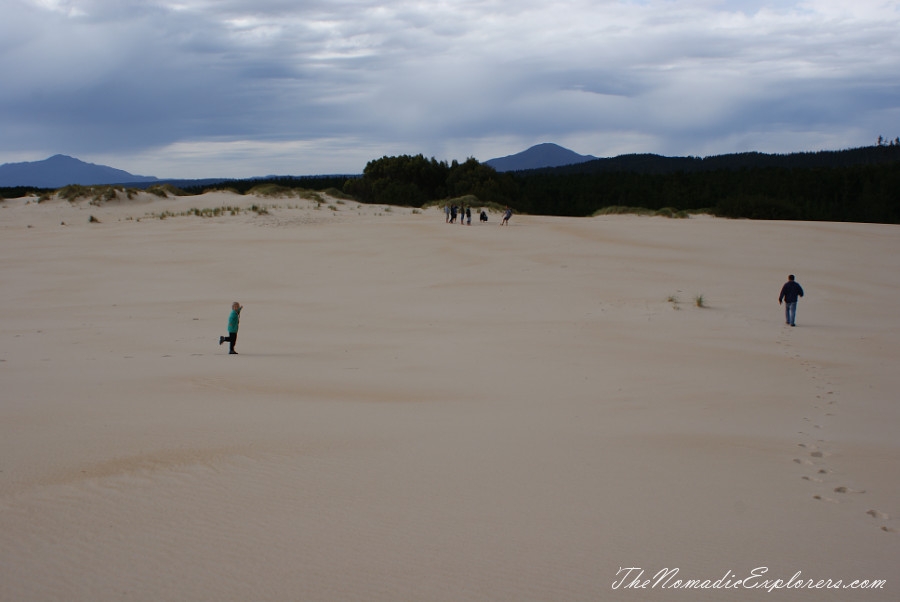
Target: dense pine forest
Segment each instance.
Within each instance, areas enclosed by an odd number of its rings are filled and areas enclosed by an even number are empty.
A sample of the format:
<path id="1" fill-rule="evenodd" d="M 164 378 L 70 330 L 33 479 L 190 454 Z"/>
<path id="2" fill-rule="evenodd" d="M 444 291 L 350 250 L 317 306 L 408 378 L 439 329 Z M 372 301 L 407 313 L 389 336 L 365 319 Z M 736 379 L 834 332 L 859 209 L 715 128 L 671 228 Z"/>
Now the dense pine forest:
<path id="1" fill-rule="evenodd" d="M 385 157 L 368 163 L 362 177 L 346 181 L 343 190 L 364 202 L 419 206 L 431 200 L 475 195 L 481 202 L 508 205 L 523 213 L 566 216 L 588 216 L 609 207 L 627 207 L 654 210 L 667 209 L 670 215 L 685 211 L 705 211 L 718 216 L 738 218 L 900 223 L 900 142 L 880 143 L 876 146 L 836 151 L 779 155 L 747 153 L 707 157 L 664 157 L 656 155 L 628 155 L 555 168 L 499 173 L 473 159 L 449 164 L 418 156 Z"/>
<path id="2" fill-rule="evenodd" d="M 707 171 L 659 173 L 647 174 L 627 171 L 571 174 L 541 173 L 515 174 L 519 195 L 517 199 L 521 211 L 555 215 L 589 215 L 606 206 L 632 206 L 650 209 L 705 210 L 718 216 L 738 218 L 900 223 L 900 161 L 890 163 L 827 167 L 757 167 L 723 168 Z"/>

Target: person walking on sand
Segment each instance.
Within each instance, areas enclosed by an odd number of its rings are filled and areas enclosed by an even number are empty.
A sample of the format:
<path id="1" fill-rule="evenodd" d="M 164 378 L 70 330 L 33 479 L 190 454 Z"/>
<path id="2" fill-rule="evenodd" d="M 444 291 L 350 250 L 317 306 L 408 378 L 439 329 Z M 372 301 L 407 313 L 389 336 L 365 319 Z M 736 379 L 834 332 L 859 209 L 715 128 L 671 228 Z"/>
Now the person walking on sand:
<path id="1" fill-rule="evenodd" d="M 466 211 L 465 212 L 467 225 L 471 225 L 471 216 L 472 218 L 471 211 L 471 207 L 466 207 Z"/>
<path id="2" fill-rule="evenodd" d="M 445 223 L 449 223 L 450 219 L 450 205 L 445 203 L 444 207 L 445 215 Z"/>
<path id="3" fill-rule="evenodd" d="M 512 214 L 512 209 L 508 206 L 507 206 L 505 211 L 501 222 L 500 225 L 508 225 L 509 220 Z"/>
<path id="4" fill-rule="evenodd" d="M 237 354 L 235 348 L 239 326 L 240 314 L 242 307 L 238 302 L 233 302 L 231 312 L 228 319 L 228 337 L 220 336 L 219 345 L 222 345 L 225 341 L 229 341 L 229 354 Z"/>
<path id="5" fill-rule="evenodd" d="M 785 302 L 785 311 L 786 323 L 792 327 L 796 326 L 795 321 L 798 297 L 804 297 L 804 292 L 800 284 L 795 281 L 795 276 L 792 274 L 788 276 L 788 280 L 782 287 L 779 297 L 779 305 Z"/>

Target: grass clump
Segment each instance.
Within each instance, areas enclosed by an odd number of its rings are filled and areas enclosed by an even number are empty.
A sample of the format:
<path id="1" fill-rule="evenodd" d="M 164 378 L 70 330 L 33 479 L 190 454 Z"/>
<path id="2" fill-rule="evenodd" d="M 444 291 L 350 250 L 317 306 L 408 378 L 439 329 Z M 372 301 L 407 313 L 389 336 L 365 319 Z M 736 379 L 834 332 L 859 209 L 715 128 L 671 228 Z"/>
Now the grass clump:
<path id="1" fill-rule="evenodd" d="M 357 200 L 352 195 L 348 194 L 343 191 L 336 188 L 331 187 L 324 190 L 324 194 L 333 198 L 352 201 Z"/>
<path id="2" fill-rule="evenodd" d="M 57 196 L 70 202 L 73 202 L 79 198 L 86 197 L 90 195 L 91 188 L 76 184 L 72 184 L 64 187 L 57 191 Z"/>
<path id="3" fill-rule="evenodd" d="M 679 219 L 685 219 L 690 217 L 689 212 L 682 210 L 678 210 L 672 207 L 665 207 L 656 211 L 654 214 L 656 216 Z"/>
<path id="4" fill-rule="evenodd" d="M 635 207 L 614 205 L 601 208 L 593 213 L 593 216 L 618 215 L 655 215 L 653 210 L 641 207 Z"/>
<path id="5" fill-rule="evenodd" d="M 108 202 L 116 200 L 120 191 L 124 192 L 124 187 L 119 187 L 108 186 L 104 187 L 98 187 L 91 190 L 93 194 L 90 203 L 92 205 L 99 206 L 103 202 Z"/>
<path id="6" fill-rule="evenodd" d="M 153 194 L 162 198 L 167 198 L 169 195 L 174 196 L 188 196 L 187 192 L 170 184 L 156 184 L 147 188 L 146 192 Z"/>
<path id="7" fill-rule="evenodd" d="M 254 186 L 246 193 L 250 195 L 269 197 L 289 197 L 294 195 L 294 190 L 288 187 L 272 183 L 267 183 Z"/>
<path id="8" fill-rule="evenodd" d="M 155 218 L 162 220 L 172 217 L 188 217 L 192 216 L 206 218 L 212 218 L 227 215 L 235 216 L 240 214 L 242 210 L 238 207 L 228 206 L 210 208 L 193 208 L 177 213 L 168 210 L 157 214 L 147 214 L 146 217 Z M 267 214 L 266 208 L 260 208 L 253 205 L 265 213 L 261 214 Z"/>
<path id="9" fill-rule="evenodd" d="M 487 201 L 489 202 L 482 202 L 477 205 L 473 205 L 473 210 L 480 210 L 484 209 L 491 212 L 496 213 L 502 213 L 506 210 L 506 206 L 495 202 Z"/>
<path id="10" fill-rule="evenodd" d="M 678 210 L 672 207 L 666 207 L 656 210 L 640 207 L 615 205 L 602 208 L 593 213 L 592 216 L 617 215 L 657 216 L 662 217 L 684 219 L 690 217 L 691 212 L 686 210 Z"/>
<path id="11" fill-rule="evenodd" d="M 190 209 L 186 212 L 179 215 L 203 217 L 204 218 L 210 218 L 217 217 L 228 214 L 232 215 L 236 215 L 240 213 L 239 207 L 223 206 L 222 207 L 208 208 L 201 209 L 195 208 Z"/>
<path id="12" fill-rule="evenodd" d="M 322 196 L 319 192 L 306 189 L 296 189 L 295 192 L 299 198 L 309 200 L 321 204 L 324 200 Z"/>
<path id="13" fill-rule="evenodd" d="M 672 304 L 673 309 L 677 310 L 681 309 L 679 305 L 680 301 L 677 295 L 672 294 L 674 295 L 670 295 L 667 299 L 667 302 Z"/>
<path id="14" fill-rule="evenodd" d="M 132 199 L 135 195 L 137 191 L 133 189 L 127 189 L 123 186 L 115 186 L 111 185 L 99 186 L 88 186 L 73 184 L 64 187 L 56 191 L 57 197 L 66 200 L 70 202 L 74 202 L 80 198 L 90 198 L 90 204 L 98 206 L 105 202 L 113 201 L 118 199 L 120 194 L 126 195 L 128 199 Z M 45 194 L 39 198 L 39 202 L 49 200 L 50 196 Z"/>
<path id="15" fill-rule="evenodd" d="M 442 206 L 449 204 L 450 205 L 465 206 L 472 207 L 481 206 L 481 201 L 477 196 L 470 194 L 449 199 L 439 203 Z"/>
<path id="16" fill-rule="evenodd" d="M 708 307 L 707 302 L 703 294 L 699 294 L 694 297 L 694 305 L 699 308 L 704 308 Z M 677 310 L 680 309 L 680 300 L 676 294 L 673 294 L 667 297 L 667 302 L 672 304 L 673 309 Z"/>

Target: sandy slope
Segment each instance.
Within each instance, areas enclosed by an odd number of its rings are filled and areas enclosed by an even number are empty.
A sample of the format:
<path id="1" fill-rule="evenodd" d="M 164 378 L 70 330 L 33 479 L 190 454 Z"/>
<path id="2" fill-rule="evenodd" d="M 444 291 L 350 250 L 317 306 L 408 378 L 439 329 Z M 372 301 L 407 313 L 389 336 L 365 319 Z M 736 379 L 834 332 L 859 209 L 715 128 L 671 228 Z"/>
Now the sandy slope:
<path id="1" fill-rule="evenodd" d="M 4 201 L 0 210 L 0 600 L 758 600 L 769 595 L 757 589 L 698 591 L 617 588 L 619 567 L 640 567 L 646 580 L 663 568 L 680 568 L 679 578 L 737 581 L 766 566 L 768 579 L 887 579 L 884 589 L 778 591 L 773 600 L 899 600 L 900 516 L 899 370 L 900 231 L 896 226 L 619 217 L 578 219 L 514 216 L 511 225 L 449 226 L 439 213 L 284 199 L 254 199 L 220 193 L 180 199 L 140 199 L 104 204 Z M 785 327 L 776 295 L 790 271 L 806 289 L 795 329 Z M 269 214 L 157 218 L 162 211 L 269 204 Z M 233 299 L 245 304 L 236 357 L 216 345 Z"/>

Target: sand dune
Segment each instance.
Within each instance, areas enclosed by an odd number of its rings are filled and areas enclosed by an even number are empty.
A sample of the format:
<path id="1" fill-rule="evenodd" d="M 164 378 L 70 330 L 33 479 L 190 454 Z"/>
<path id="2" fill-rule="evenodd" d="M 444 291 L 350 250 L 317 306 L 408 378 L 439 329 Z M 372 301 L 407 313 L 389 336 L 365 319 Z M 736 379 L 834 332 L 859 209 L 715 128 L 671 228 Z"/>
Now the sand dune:
<path id="1" fill-rule="evenodd" d="M 812 589 L 772 592 L 792 600 L 897 600 L 900 529 L 899 357 L 900 229 L 883 225 L 729 221 L 700 216 L 687 220 L 622 216 L 584 219 L 514 216 L 510 225 L 446 225 L 440 212 L 294 199 L 264 199 L 219 193 L 165 200 L 148 196 L 102 204 L 8 200 L 0 203 L 0 600 L 758 600 L 766 589 L 686 590 L 658 584 L 635 590 L 636 577 L 677 567 L 679 578 L 763 585 L 764 580 L 887 580 L 880 590 Z M 808 294 L 799 304 L 797 328 L 786 328 L 776 297 L 787 273 L 795 273 Z M 244 303 L 236 357 L 217 345 L 233 299 Z M 254 205 L 269 208 L 210 218 L 182 215 L 189 210 Z"/>

